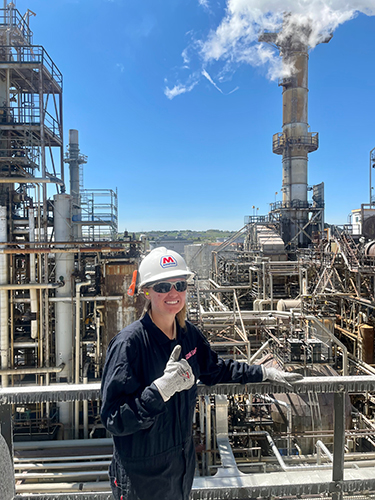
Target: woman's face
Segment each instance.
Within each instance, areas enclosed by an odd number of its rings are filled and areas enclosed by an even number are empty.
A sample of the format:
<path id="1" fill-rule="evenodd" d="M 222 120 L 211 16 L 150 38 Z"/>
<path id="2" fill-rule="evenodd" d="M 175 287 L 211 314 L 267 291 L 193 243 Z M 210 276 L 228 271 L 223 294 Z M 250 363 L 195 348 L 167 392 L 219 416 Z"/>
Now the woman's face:
<path id="1" fill-rule="evenodd" d="M 151 287 L 144 289 L 147 298 L 151 301 L 151 306 L 152 314 L 168 315 L 172 315 L 174 316 L 183 309 L 186 299 L 186 291 L 182 292 L 177 292 L 173 286 L 170 291 L 166 293 L 158 293 Z M 179 281 L 184 281 L 180 278 L 175 278 L 171 279 L 162 280 L 172 283 Z"/>

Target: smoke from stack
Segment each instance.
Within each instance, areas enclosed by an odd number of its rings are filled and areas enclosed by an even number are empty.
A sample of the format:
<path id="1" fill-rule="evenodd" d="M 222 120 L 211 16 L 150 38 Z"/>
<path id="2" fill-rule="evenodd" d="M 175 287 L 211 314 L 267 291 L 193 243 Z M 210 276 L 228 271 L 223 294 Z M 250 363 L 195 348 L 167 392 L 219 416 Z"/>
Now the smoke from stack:
<path id="1" fill-rule="evenodd" d="M 267 77 L 274 80 L 280 77 L 284 78 L 293 73 L 293 67 L 282 64 L 278 50 L 265 43 L 258 43 L 259 34 L 265 31 L 280 32 L 280 37 L 296 36 L 296 32 L 301 38 L 301 42 L 312 48 L 330 37 L 337 27 L 361 13 L 368 15 L 375 15 L 375 0 L 285 0 L 281 2 L 277 0 L 227 0 L 225 14 L 217 28 L 210 31 L 206 39 L 201 40 L 193 39 L 191 43 L 183 52 L 184 68 L 188 66 L 191 71 L 188 84 L 179 82 L 172 88 L 166 87 L 165 94 L 170 98 L 193 89 L 202 76 L 202 71 L 214 71 L 219 82 L 225 80 L 226 76 L 231 75 L 239 65 L 244 63 L 254 66 L 267 66 Z M 219 69 L 215 66 L 215 62 L 223 63 Z M 204 6 L 210 5 L 208 0 Z"/>

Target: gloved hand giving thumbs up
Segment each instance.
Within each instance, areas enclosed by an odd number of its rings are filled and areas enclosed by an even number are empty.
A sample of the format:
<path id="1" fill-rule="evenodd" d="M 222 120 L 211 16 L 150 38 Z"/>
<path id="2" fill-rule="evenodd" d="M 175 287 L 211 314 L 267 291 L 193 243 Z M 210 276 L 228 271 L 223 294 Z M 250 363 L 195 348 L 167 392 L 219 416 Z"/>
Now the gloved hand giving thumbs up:
<path id="1" fill-rule="evenodd" d="M 165 368 L 163 376 L 155 380 L 154 383 L 159 391 L 165 403 L 177 392 L 189 389 L 195 384 L 195 377 L 189 364 L 184 358 L 178 361 L 181 351 L 181 346 L 177 345 L 173 350 Z"/>

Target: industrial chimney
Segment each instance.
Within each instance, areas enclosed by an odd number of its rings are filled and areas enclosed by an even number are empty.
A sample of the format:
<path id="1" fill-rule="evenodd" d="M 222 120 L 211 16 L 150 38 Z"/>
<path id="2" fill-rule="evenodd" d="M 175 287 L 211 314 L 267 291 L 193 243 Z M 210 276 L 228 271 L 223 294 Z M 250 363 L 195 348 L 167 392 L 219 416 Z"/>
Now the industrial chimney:
<path id="1" fill-rule="evenodd" d="M 279 49 L 282 60 L 284 77 L 279 80 L 279 85 L 283 87 L 283 124 L 281 133 L 273 134 L 273 152 L 282 156 L 283 173 L 282 178 L 282 187 L 283 199 L 281 204 L 275 204 L 273 212 L 278 212 L 278 218 L 280 222 L 281 236 L 287 249 L 292 249 L 298 247 L 305 247 L 310 243 L 312 227 L 310 223 L 313 219 L 315 224 L 318 218 L 316 212 L 320 210 L 320 228 L 322 224 L 324 201 L 320 198 L 318 205 L 314 202 L 313 206 L 309 205 L 307 194 L 308 188 L 308 154 L 318 149 L 318 133 L 311 133 L 308 121 L 308 42 L 311 29 L 309 25 L 302 25 L 293 23 L 292 17 L 287 15 L 284 19 L 283 29 L 278 33 L 264 33 L 259 37 L 259 41 L 267 42 Z M 328 42 L 331 37 L 321 41 Z M 315 215 L 310 218 L 311 212 Z"/>

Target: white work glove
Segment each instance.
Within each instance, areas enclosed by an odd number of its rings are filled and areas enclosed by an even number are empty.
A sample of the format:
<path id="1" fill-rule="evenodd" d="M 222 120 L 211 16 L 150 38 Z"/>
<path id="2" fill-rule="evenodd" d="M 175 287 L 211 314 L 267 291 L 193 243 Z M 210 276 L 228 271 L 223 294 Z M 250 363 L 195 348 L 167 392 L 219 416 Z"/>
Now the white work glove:
<path id="1" fill-rule="evenodd" d="M 181 351 L 181 346 L 177 345 L 172 352 L 165 368 L 163 376 L 155 380 L 154 383 L 159 391 L 165 403 L 167 401 L 177 392 L 189 389 L 195 384 L 195 377 L 189 364 L 185 358 L 178 361 Z"/>
<path id="2" fill-rule="evenodd" d="M 269 368 L 262 365 L 263 381 L 267 380 L 281 383 L 285 385 L 289 388 L 293 388 L 290 382 L 294 382 L 302 379 L 304 377 L 297 373 L 281 371 L 275 368 Z"/>

